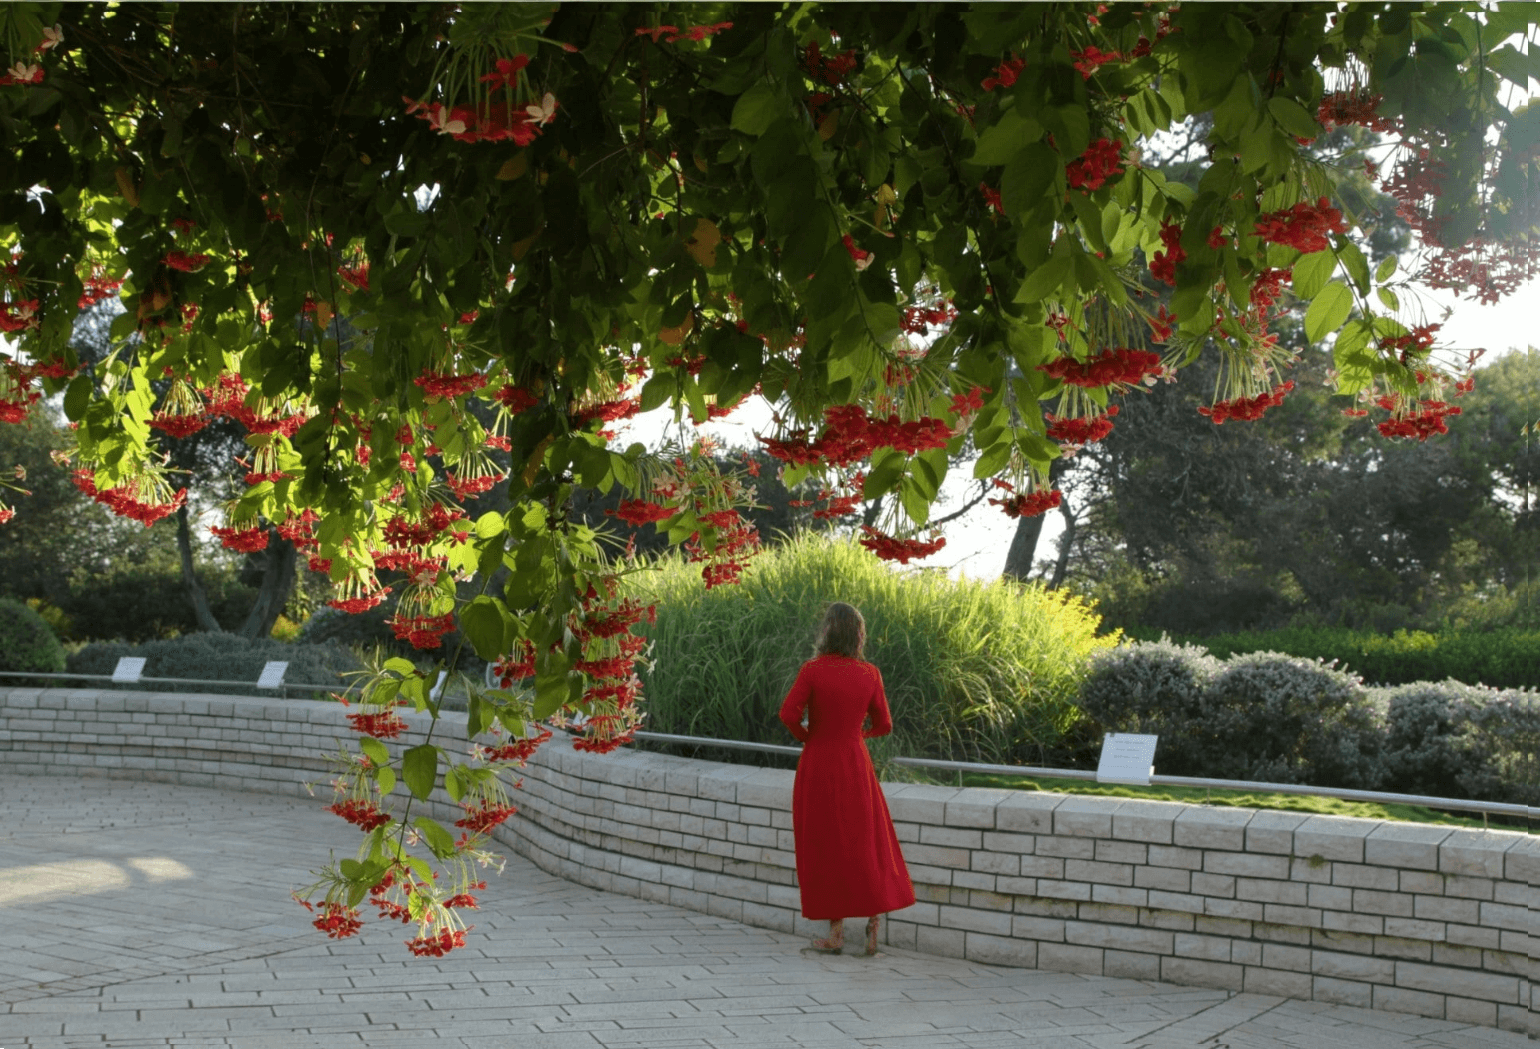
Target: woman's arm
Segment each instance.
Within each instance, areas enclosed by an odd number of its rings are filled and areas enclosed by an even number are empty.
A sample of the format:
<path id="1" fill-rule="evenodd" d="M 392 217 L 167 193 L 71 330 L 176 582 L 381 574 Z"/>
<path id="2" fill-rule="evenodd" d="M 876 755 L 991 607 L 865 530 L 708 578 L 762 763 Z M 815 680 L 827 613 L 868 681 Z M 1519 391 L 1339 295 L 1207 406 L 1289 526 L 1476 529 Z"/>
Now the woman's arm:
<path id="1" fill-rule="evenodd" d="M 870 738 L 888 735 L 892 730 L 892 722 L 880 671 L 872 667 L 876 680 L 875 688 L 869 703 L 867 715 L 871 722 L 871 728 L 863 731 L 863 738 Z"/>
<path id="2" fill-rule="evenodd" d="M 800 742 L 806 743 L 808 739 L 807 729 L 801 723 L 810 698 L 811 688 L 805 663 L 779 710 L 779 717 L 793 737 Z"/>

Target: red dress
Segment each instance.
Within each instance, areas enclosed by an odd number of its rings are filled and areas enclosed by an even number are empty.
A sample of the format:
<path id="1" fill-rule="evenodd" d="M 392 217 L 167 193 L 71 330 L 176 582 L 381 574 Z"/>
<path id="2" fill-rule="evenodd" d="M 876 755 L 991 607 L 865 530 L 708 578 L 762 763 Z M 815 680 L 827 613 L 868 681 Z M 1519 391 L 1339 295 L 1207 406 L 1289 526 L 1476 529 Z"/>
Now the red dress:
<path id="1" fill-rule="evenodd" d="M 911 906 L 916 898 L 887 807 L 863 738 L 890 733 L 892 724 L 880 673 L 874 665 L 847 656 L 825 655 L 805 663 L 778 714 L 793 736 L 805 744 L 796 772 L 792 801 L 796 863 L 804 917 L 813 920 L 871 916 Z M 865 733 L 861 725 L 869 715 L 873 726 Z M 806 729 L 801 725 L 804 709 L 808 712 Z"/>

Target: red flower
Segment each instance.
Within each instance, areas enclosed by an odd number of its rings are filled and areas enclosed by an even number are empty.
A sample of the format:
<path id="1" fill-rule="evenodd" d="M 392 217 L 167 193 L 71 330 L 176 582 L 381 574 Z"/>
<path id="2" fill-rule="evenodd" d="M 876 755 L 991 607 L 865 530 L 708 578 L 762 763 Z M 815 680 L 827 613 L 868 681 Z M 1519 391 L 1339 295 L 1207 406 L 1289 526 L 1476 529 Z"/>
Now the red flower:
<path id="1" fill-rule="evenodd" d="M 1082 51 L 1076 52 L 1071 52 L 1071 57 L 1075 59 L 1074 66 L 1082 75 L 1083 79 L 1089 79 L 1098 67 L 1109 62 L 1118 61 L 1123 57 L 1119 52 L 1102 53 L 1096 46 L 1090 46 Z"/>
<path id="2" fill-rule="evenodd" d="M 1388 438 L 1415 437 L 1421 442 L 1436 434 L 1448 434 L 1445 417 L 1462 414 L 1462 408 L 1441 401 L 1423 400 L 1418 410 L 1397 416 L 1376 425 L 1380 433 Z M 1391 410 L 1396 410 L 1396 401 L 1392 398 L 1381 398 L 1378 404 Z"/>
<path id="3" fill-rule="evenodd" d="M 945 538 L 939 536 L 927 542 L 916 539 L 901 539 L 887 535 L 870 526 L 862 526 L 863 537 L 858 542 L 881 559 L 906 564 L 912 559 L 927 557 L 945 547 Z"/>
<path id="4" fill-rule="evenodd" d="M 851 235 L 847 234 L 842 237 L 842 243 L 854 262 L 857 270 L 862 271 L 870 265 L 872 257 L 871 253 L 860 248 L 856 245 Z"/>
<path id="5" fill-rule="evenodd" d="M 1162 343 L 1168 341 L 1171 337 L 1178 322 L 1176 315 L 1168 313 L 1165 306 L 1161 305 L 1156 316 L 1147 319 L 1151 327 L 1151 338 L 1153 342 Z"/>
<path id="6" fill-rule="evenodd" d="M 552 737 L 552 732 L 548 729 L 542 728 L 538 735 L 526 738 L 494 748 L 486 748 L 481 756 L 488 763 L 516 761 L 522 763 L 528 760 L 540 745 Z"/>
<path id="7" fill-rule="evenodd" d="M 1351 124 L 1358 124 L 1380 133 L 1394 133 L 1398 131 L 1396 123 L 1377 114 L 1376 109 L 1384 97 L 1361 89 L 1353 91 L 1339 91 L 1324 96 L 1317 114 L 1318 121 L 1329 130 L 1335 126 Z"/>
<path id="8" fill-rule="evenodd" d="M 1004 214 L 1003 204 L 999 190 L 991 187 L 987 183 L 981 182 L 978 189 L 987 206 L 997 213 Z"/>
<path id="9" fill-rule="evenodd" d="M 1121 173 L 1121 144 L 1106 138 L 1101 138 L 1092 143 L 1081 156 L 1067 166 L 1066 173 L 1070 187 L 1092 192 L 1101 187 L 1106 180 Z"/>
<path id="10" fill-rule="evenodd" d="M 1175 266 L 1186 259 L 1186 253 L 1181 246 L 1182 230 L 1180 226 L 1164 220 L 1159 233 L 1165 250 L 1155 253 L 1149 267 L 1153 277 L 1174 286 L 1176 282 L 1175 273 Z"/>
<path id="11" fill-rule="evenodd" d="M 406 941 L 406 945 L 414 956 L 440 957 L 455 949 L 465 946 L 465 930 L 446 930 L 436 934 L 424 934 L 410 941 Z"/>
<path id="12" fill-rule="evenodd" d="M 322 903 L 321 916 L 312 922 L 313 926 L 326 934 L 328 938 L 339 939 L 350 937 L 361 931 L 362 925 L 357 909 L 335 902 Z M 310 905 L 305 904 L 308 910 Z"/>
<path id="13" fill-rule="evenodd" d="M 487 380 L 485 376 L 478 373 L 464 375 L 436 372 L 429 370 L 424 372 L 412 381 L 423 389 L 429 400 L 452 399 L 482 388 L 486 385 Z"/>
<path id="14" fill-rule="evenodd" d="M 440 616 L 425 615 L 404 617 L 398 614 L 386 620 L 397 639 L 406 641 L 417 649 L 435 649 L 441 646 L 443 635 L 455 630 L 455 619 L 453 613 L 446 613 Z"/>
<path id="15" fill-rule="evenodd" d="M 639 398 L 622 398 L 598 403 L 574 411 L 571 415 L 575 426 L 582 427 L 595 421 L 610 422 L 620 421 L 634 417 L 640 410 Z"/>
<path id="16" fill-rule="evenodd" d="M 1088 388 L 1139 384 L 1147 375 L 1158 376 L 1163 372 L 1159 354 L 1149 351 L 1121 348 L 1106 350 L 1084 362 L 1068 357 L 1063 357 L 1044 365 L 1037 366 L 1039 370 L 1067 384 Z"/>
<path id="17" fill-rule="evenodd" d="M 617 517 L 635 526 L 665 520 L 679 512 L 677 507 L 669 507 L 660 505 L 647 500 L 628 500 L 620 502 L 618 509 L 605 511 L 609 515 Z"/>
<path id="18" fill-rule="evenodd" d="M 956 415 L 971 415 L 979 411 L 984 407 L 982 394 L 988 391 L 978 386 L 972 386 L 967 393 L 954 395 L 951 399 L 951 412 Z"/>
<path id="19" fill-rule="evenodd" d="M 479 78 L 480 82 L 512 88 L 516 87 L 519 72 L 527 66 L 530 58 L 525 54 L 519 54 L 510 59 L 497 59 L 495 63 L 495 72 L 484 74 Z"/>
<path id="20" fill-rule="evenodd" d="M 1003 61 L 997 68 L 994 76 L 985 78 L 980 84 L 985 91 L 993 91 L 998 87 L 1012 87 L 1024 69 L 1025 63 L 1024 59 L 1014 58 Z"/>
<path id="21" fill-rule="evenodd" d="M 326 807 L 326 811 L 332 812 L 351 824 L 357 825 L 366 833 L 391 822 L 391 816 L 380 811 L 372 802 L 364 800 L 347 799 Z"/>
<path id="22" fill-rule="evenodd" d="M 1103 414 L 1078 418 L 1061 418 L 1051 413 L 1044 414 L 1048 424 L 1046 431 L 1047 437 L 1064 445 L 1079 446 L 1098 442 L 1106 437 L 1114 429 L 1111 420 L 1120 410 L 1116 404 L 1107 408 Z"/>
<path id="23" fill-rule="evenodd" d="M 1269 408 L 1281 405 L 1285 395 L 1293 389 L 1295 385 L 1291 380 L 1276 386 L 1270 391 L 1248 398 L 1240 397 L 1225 401 L 1216 402 L 1212 407 L 1200 407 L 1196 410 L 1201 414 L 1210 417 L 1215 424 L 1221 424 L 1228 419 L 1252 421 L 1261 417 Z"/>
<path id="24" fill-rule="evenodd" d="M 210 261 L 211 255 L 200 253 L 188 253 L 180 251 L 171 251 L 162 260 L 163 264 L 171 268 L 184 272 L 197 272 Z"/>
<path id="25" fill-rule="evenodd" d="M 1255 235 L 1267 241 L 1291 246 L 1306 254 L 1324 250 L 1330 246 L 1329 233 L 1346 233 L 1348 228 L 1340 211 L 1330 206 L 1327 198 L 1321 197 L 1315 206 L 1301 201 L 1291 208 L 1273 212 L 1261 217 L 1255 226 Z"/>
<path id="26" fill-rule="evenodd" d="M 475 833 L 486 833 L 506 820 L 517 811 L 516 807 L 509 805 L 494 805 L 484 801 L 479 807 L 465 807 L 465 817 L 454 821 L 454 825 Z"/>
<path id="27" fill-rule="evenodd" d="M 38 325 L 36 314 L 40 300 L 32 299 L 0 304 L 0 330 L 8 333 L 25 330 Z"/>
<path id="28" fill-rule="evenodd" d="M 1029 493 L 1015 495 L 1005 500 L 988 499 L 989 504 L 1000 506 L 1005 514 L 1012 519 L 1023 517 L 1039 516 L 1060 505 L 1062 500 L 1061 492 L 1055 489 L 1047 491 L 1040 490 Z"/>
<path id="29" fill-rule="evenodd" d="M 366 712 L 345 715 L 351 728 L 363 734 L 379 739 L 391 739 L 399 737 L 409 726 L 393 709 L 382 712 L 370 713 Z"/>
<path id="30" fill-rule="evenodd" d="M 345 283 L 354 288 L 365 291 L 369 291 L 369 280 L 370 264 L 366 258 L 353 267 L 339 266 L 338 273 Z"/>
<path id="31" fill-rule="evenodd" d="M 209 531 L 217 537 L 225 548 L 248 553 L 264 550 L 268 547 L 269 535 L 267 528 L 255 523 L 245 528 L 212 526 Z"/>

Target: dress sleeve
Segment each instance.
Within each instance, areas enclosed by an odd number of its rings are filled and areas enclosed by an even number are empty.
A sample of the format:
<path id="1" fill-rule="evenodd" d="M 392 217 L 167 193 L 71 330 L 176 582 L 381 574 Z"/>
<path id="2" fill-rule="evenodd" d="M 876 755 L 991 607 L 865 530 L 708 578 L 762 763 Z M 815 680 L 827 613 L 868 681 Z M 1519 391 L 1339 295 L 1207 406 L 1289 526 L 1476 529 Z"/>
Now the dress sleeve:
<path id="1" fill-rule="evenodd" d="M 872 738 L 889 734 L 892 729 L 892 721 L 885 694 L 880 670 L 873 666 L 872 670 L 876 679 L 875 688 L 869 703 L 867 714 L 871 721 L 871 728 L 863 733 L 863 738 Z"/>
<path id="2" fill-rule="evenodd" d="M 811 684 L 805 663 L 780 708 L 779 717 L 793 737 L 805 744 L 809 738 L 807 730 L 801 723 L 811 695 Z"/>

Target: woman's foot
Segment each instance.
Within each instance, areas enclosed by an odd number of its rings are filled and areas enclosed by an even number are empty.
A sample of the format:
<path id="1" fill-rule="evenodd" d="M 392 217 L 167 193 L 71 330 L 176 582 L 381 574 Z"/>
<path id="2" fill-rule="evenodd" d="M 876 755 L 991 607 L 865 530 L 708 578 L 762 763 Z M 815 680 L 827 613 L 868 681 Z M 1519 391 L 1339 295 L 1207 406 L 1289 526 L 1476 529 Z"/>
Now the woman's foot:
<path id="1" fill-rule="evenodd" d="M 816 938 L 811 941 L 811 947 L 804 949 L 816 953 L 831 954 L 840 954 L 843 946 L 843 919 L 830 920 L 830 935 L 826 938 Z"/>
<path id="2" fill-rule="evenodd" d="M 866 930 L 865 957 L 871 957 L 877 955 L 878 938 L 880 926 L 880 916 L 874 916 L 868 919 Z"/>

